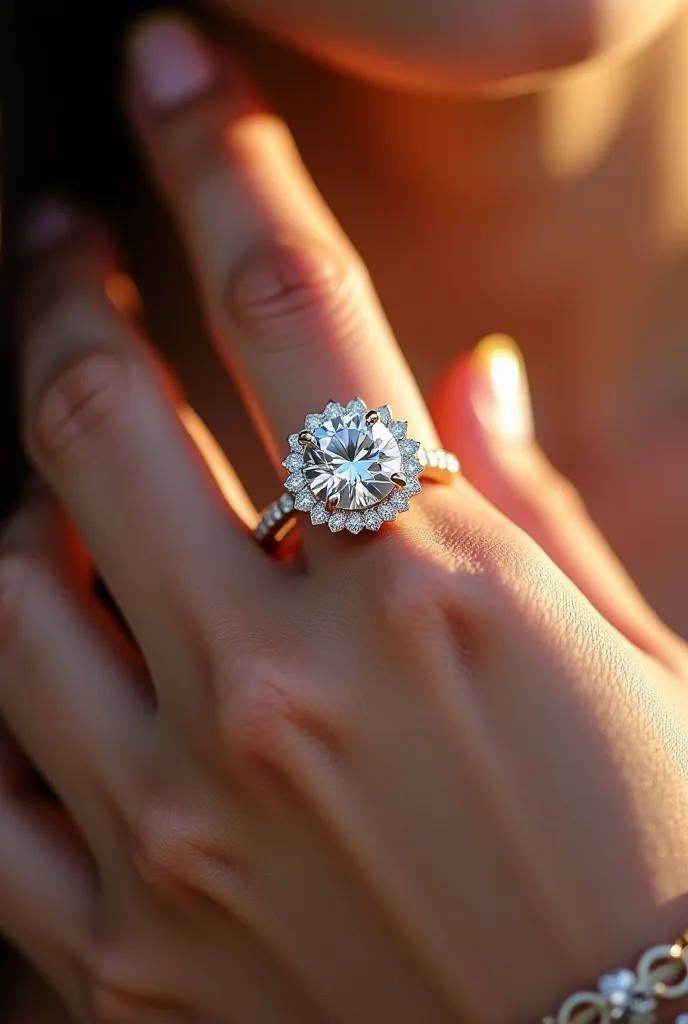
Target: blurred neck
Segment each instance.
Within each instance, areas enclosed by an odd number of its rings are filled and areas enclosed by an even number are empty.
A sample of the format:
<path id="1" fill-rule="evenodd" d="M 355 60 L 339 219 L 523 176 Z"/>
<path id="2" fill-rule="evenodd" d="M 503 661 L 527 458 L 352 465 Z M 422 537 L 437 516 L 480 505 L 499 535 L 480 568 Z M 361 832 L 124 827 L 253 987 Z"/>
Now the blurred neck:
<path id="1" fill-rule="evenodd" d="M 350 81 L 286 55 L 271 59 L 267 76 L 280 82 L 275 95 L 294 129 L 308 166 L 368 263 L 398 335 L 423 385 L 429 388 L 448 360 L 491 330 L 511 332 L 524 349 L 531 374 L 540 431 L 549 447 L 562 451 L 628 435 L 630 419 L 639 426 L 667 403 L 688 406 L 688 347 L 684 341 L 688 310 L 682 263 L 688 232 L 688 148 L 684 124 L 688 77 L 688 12 L 645 52 L 623 62 L 602 62 L 559 76 L 535 95 L 497 100 L 436 100 L 388 92 Z"/>

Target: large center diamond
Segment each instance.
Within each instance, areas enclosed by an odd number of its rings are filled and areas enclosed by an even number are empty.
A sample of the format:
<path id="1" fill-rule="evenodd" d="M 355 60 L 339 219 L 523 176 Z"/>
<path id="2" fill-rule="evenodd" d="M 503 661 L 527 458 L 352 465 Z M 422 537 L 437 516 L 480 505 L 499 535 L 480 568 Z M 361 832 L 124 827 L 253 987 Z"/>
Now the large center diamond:
<path id="1" fill-rule="evenodd" d="M 373 424 L 366 423 L 365 414 L 347 413 L 324 421 L 314 432 L 316 445 L 304 448 L 303 472 L 310 488 L 319 501 L 326 502 L 339 498 L 338 508 L 344 510 L 359 510 L 381 502 L 396 488 L 391 476 L 401 472 L 402 458 L 397 440 L 380 420 Z"/>

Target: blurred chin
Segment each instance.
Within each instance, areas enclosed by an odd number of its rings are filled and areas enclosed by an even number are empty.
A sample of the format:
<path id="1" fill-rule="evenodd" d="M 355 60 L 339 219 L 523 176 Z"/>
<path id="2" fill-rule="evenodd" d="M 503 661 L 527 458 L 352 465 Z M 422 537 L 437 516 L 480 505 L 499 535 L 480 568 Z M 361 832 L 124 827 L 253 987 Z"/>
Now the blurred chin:
<path id="1" fill-rule="evenodd" d="M 231 0 L 212 0 L 217 5 L 235 13 L 319 61 L 350 74 L 388 86 L 407 90 L 461 93 L 529 85 L 546 75 L 610 52 L 641 47 L 658 33 L 685 0 L 414 0 Z"/>

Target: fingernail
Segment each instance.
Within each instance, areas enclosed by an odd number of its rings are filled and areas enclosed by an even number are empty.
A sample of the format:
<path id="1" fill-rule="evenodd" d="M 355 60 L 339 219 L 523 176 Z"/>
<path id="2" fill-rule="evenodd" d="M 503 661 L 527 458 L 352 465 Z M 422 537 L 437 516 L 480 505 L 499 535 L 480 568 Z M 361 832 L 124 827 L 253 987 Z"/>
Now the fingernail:
<path id="1" fill-rule="evenodd" d="M 57 200 L 51 200 L 38 205 L 27 214 L 24 220 L 19 244 L 20 256 L 30 259 L 43 254 L 64 244 L 79 232 L 82 222 L 67 205 Z"/>
<path id="2" fill-rule="evenodd" d="M 532 410 L 526 371 L 521 353 L 514 341 L 506 335 L 490 335 L 478 343 L 471 357 L 470 368 L 470 397 L 477 416 L 485 428 L 502 438 L 517 442 L 526 442 L 532 440 L 534 433 Z"/>
<path id="3" fill-rule="evenodd" d="M 212 84 L 216 73 L 215 61 L 210 48 L 196 28 L 180 16 L 162 18 L 155 16 L 136 27 L 129 44 L 130 60 L 135 81 L 144 101 L 153 108 L 162 111 L 182 105 L 207 91 Z"/>

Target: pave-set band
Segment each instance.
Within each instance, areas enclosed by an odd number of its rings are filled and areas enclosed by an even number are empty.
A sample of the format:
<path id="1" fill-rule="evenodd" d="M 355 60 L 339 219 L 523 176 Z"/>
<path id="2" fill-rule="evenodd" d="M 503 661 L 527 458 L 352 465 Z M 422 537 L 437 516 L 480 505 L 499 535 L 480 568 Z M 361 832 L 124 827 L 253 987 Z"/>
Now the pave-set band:
<path id="1" fill-rule="evenodd" d="M 333 533 L 345 530 L 355 535 L 364 530 L 376 531 L 408 509 L 412 498 L 421 491 L 419 476 L 442 483 L 450 482 L 460 471 L 459 459 L 453 453 L 425 448 L 407 436 L 407 422 L 394 419 L 389 406 L 370 408 L 359 398 L 355 398 L 345 406 L 331 400 L 321 413 L 306 415 L 303 430 L 288 437 L 290 452 L 282 464 L 288 472 L 285 493 L 264 511 L 255 530 L 256 539 L 264 546 L 271 547 L 285 539 L 297 523 L 297 512 L 308 513 L 313 525 L 327 525 Z"/>

